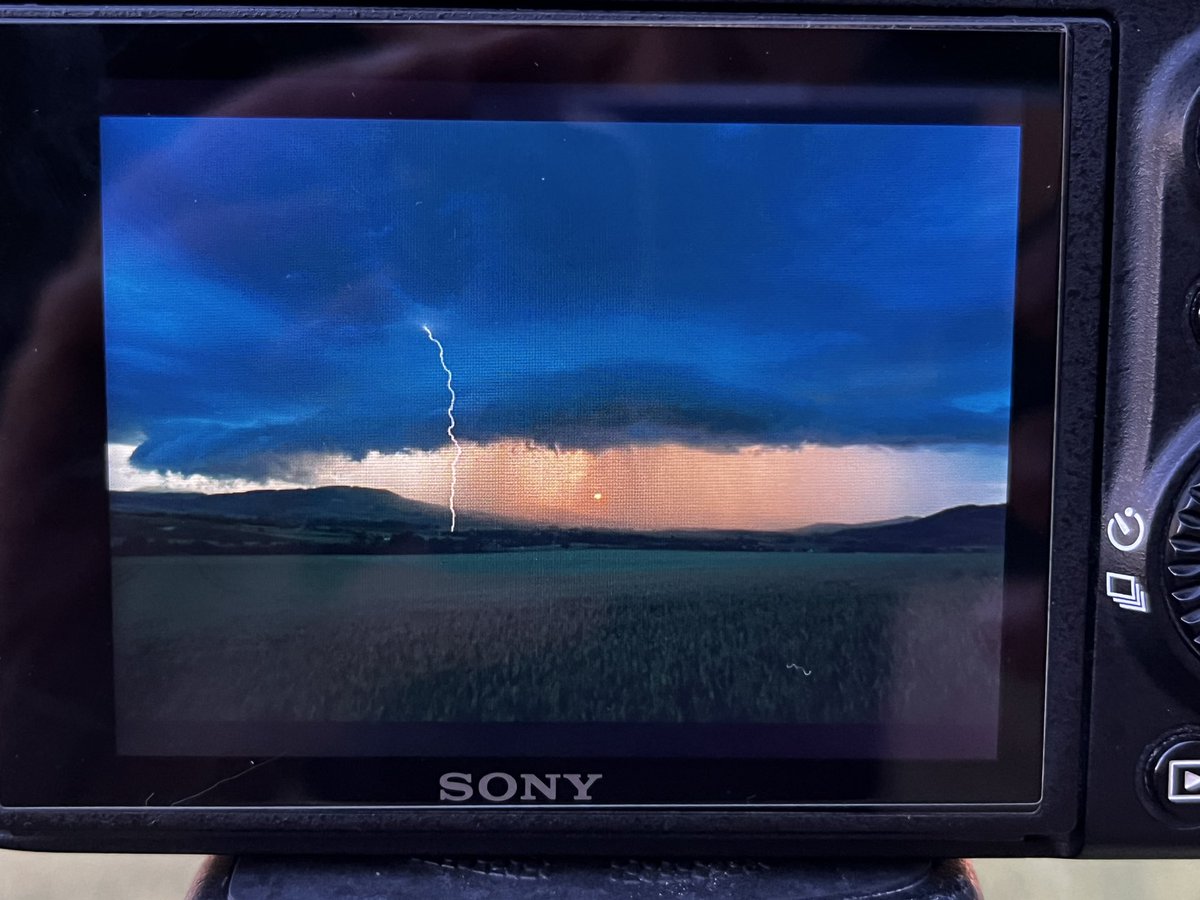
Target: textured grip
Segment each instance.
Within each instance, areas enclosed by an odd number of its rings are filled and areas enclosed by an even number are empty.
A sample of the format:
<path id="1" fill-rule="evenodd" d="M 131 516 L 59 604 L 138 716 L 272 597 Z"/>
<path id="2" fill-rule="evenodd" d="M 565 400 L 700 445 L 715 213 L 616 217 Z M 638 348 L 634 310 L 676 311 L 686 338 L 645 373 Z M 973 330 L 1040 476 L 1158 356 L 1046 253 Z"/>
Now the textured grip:
<path id="1" fill-rule="evenodd" d="M 335 897 L 350 900 L 395 900 L 399 898 L 427 898 L 431 900 L 549 900 L 569 897 L 575 900 L 699 900 L 703 898 L 735 897 L 741 900 L 865 900 L 885 897 L 889 900 L 978 900 L 982 897 L 970 865 L 964 860 L 830 861 L 730 860 L 547 860 L 535 858 L 510 859 L 243 857 L 237 861 L 224 893 L 192 894 L 193 898 L 227 898 L 231 900 L 322 900 Z M 228 872 L 224 866 L 213 866 L 214 875 Z"/>

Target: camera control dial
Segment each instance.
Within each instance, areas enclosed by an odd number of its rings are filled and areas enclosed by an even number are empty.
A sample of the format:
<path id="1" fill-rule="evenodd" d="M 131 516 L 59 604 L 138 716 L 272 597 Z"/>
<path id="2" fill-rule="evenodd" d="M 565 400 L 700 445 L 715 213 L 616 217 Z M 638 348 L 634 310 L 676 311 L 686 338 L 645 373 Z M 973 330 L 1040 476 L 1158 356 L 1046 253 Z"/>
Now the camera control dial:
<path id="1" fill-rule="evenodd" d="M 1200 655 L 1200 469 L 1189 480 L 1188 485 L 1178 499 L 1170 523 L 1165 553 L 1167 600 L 1176 623 L 1187 640 L 1192 651 Z"/>

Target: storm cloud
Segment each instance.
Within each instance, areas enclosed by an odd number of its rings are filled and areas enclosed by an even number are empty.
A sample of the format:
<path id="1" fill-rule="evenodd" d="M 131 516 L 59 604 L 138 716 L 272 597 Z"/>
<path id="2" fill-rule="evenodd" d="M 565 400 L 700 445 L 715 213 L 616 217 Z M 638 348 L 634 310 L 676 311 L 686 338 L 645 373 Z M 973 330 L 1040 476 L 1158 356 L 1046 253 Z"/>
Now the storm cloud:
<path id="1" fill-rule="evenodd" d="M 428 324 L 444 345 L 458 395 L 458 436 L 469 441 L 513 440 L 582 449 L 672 443 L 715 448 L 805 444 L 913 446 L 967 444 L 1004 445 L 1008 426 L 1017 210 L 1019 129 L 975 126 L 732 125 L 224 119 L 104 119 L 102 131 L 106 328 L 111 441 L 138 444 L 132 462 L 147 469 L 237 477 L 279 475 L 296 455 L 433 449 L 445 445 L 445 375 L 421 326 Z"/>

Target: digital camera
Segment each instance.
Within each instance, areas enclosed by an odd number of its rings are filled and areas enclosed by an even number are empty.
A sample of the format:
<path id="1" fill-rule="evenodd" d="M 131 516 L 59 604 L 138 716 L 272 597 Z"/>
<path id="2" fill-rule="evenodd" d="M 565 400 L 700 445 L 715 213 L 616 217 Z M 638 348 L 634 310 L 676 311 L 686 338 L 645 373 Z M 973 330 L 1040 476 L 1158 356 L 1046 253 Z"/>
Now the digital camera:
<path id="1" fill-rule="evenodd" d="M 1192 855 L 1200 826 L 1200 147 L 1193 98 L 1200 89 L 1200 7 L 1144 1 L 979 3 L 689 7 L 577 11 L 7 6 L 0 19 L 0 844 L 35 849 L 239 852 L 862 855 Z"/>

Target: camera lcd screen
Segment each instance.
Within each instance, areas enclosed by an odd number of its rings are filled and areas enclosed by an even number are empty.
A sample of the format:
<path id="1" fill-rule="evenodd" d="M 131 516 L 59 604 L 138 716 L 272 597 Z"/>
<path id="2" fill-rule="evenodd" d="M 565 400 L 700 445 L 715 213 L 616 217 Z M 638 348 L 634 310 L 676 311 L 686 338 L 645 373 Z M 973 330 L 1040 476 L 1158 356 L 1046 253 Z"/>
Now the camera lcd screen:
<path id="1" fill-rule="evenodd" d="M 112 117 L 102 122 L 104 274 L 118 742 L 128 752 L 170 752 L 202 740 L 216 753 L 304 751 L 271 734 L 272 723 L 417 723 L 798 723 L 899 728 L 894 753 L 991 757 L 996 753 L 1021 130 L 1012 125 L 426 121 Z M 207 740 L 187 723 L 245 725 Z M 393 728 L 400 749 L 421 749 Z"/>
<path id="2" fill-rule="evenodd" d="M 602 771 L 601 804 L 1035 803 L 1040 793 L 1063 123 L 1062 30 L 697 27 L 682 23 L 530 26 L 470 23 L 87 25 L 36 30 L 44 41 L 92 46 L 91 105 L 59 109 L 62 167 L 84 171 L 86 249 L 30 293 L 29 356 L 61 307 L 81 313 L 79 416 L 60 416 L 75 463 L 51 455 L 21 491 L 78 479 L 56 507 L 92 529 L 25 529 L 72 565 L 46 568 L 25 550 L 5 563 L 12 594 L 31 612 L 76 598 L 51 639 L 17 641 L 8 721 L 34 723 L 3 734 L 5 803 L 365 803 L 436 804 L 443 771 Z M 66 783 L 25 737 L 54 734 L 38 742 L 91 761 L 84 781 Z"/>

